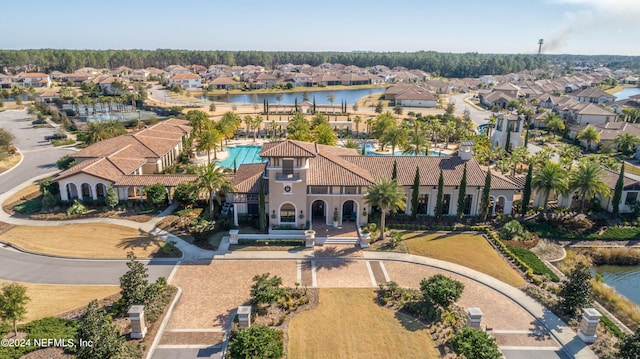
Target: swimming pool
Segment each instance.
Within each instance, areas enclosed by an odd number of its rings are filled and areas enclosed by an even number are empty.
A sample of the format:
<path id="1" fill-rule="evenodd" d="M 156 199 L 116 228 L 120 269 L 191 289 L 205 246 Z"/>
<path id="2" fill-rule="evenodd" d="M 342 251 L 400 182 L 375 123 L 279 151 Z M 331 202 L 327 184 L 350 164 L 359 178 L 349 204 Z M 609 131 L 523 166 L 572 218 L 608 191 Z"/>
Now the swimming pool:
<path id="1" fill-rule="evenodd" d="M 234 168 L 234 161 L 236 168 L 243 164 L 259 163 L 263 161 L 259 155 L 261 150 L 261 146 L 245 146 L 225 147 L 225 150 L 229 152 L 229 156 L 222 161 L 218 162 L 217 164 L 222 167 L 229 168 Z"/>

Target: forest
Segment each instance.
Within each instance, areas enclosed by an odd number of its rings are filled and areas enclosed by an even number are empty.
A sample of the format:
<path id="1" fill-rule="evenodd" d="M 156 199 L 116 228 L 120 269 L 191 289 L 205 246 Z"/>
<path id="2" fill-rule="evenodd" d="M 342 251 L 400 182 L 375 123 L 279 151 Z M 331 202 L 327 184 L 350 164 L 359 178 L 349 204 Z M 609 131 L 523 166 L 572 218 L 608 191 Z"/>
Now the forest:
<path id="1" fill-rule="evenodd" d="M 497 75 L 548 67 L 545 56 L 517 54 L 442 53 L 430 51 L 408 52 L 280 52 L 258 51 L 200 51 L 167 49 L 147 50 L 77 50 L 55 49 L 28 49 L 26 50 L 0 50 L 0 70 L 15 72 L 22 70 L 48 72 L 56 70 L 67 73 L 83 67 L 104 68 L 114 69 L 120 66 L 125 66 L 136 69 L 150 67 L 162 68 L 174 64 L 188 65 L 193 64 L 208 66 L 215 64 L 233 65 L 259 65 L 271 69 L 281 64 L 307 64 L 315 66 L 325 63 L 336 63 L 366 67 L 377 65 L 383 65 L 391 68 L 399 66 L 409 69 L 418 69 L 444 77 L 455 78 L 476 77 L 484 75 Z"/>

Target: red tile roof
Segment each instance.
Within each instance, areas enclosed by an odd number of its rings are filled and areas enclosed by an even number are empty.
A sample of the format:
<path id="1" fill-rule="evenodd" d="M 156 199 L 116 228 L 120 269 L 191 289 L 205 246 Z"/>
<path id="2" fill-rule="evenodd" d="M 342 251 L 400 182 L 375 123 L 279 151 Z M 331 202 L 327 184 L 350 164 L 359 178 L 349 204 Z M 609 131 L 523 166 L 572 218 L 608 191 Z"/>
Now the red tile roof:
<path id="1" fill-rule="evenodd" d="M 117 180 L 114 184 L 115 187 L 133 186 L 137 187 L 155 185 L 153 184 L 159 183 L 165 186 L 174 187 L 182 183 L 195 181 L 198 177 L 195 175 L 126 175 Z"/>

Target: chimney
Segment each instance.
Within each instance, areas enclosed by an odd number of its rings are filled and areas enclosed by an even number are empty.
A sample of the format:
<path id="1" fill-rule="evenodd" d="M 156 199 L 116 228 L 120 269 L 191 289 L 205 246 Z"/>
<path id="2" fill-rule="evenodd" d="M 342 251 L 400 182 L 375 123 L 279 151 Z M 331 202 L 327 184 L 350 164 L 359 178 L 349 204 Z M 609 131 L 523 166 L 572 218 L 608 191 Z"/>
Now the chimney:
<path id="1" fill-rule="evenodd" d="M 470 160 L 473 156 L 473 147 L 476 143 L 473 141 L 467 140 L 465 141 L 461 141 L 458 153 L 458 155 L 461 159 L 465 161 Z"/>

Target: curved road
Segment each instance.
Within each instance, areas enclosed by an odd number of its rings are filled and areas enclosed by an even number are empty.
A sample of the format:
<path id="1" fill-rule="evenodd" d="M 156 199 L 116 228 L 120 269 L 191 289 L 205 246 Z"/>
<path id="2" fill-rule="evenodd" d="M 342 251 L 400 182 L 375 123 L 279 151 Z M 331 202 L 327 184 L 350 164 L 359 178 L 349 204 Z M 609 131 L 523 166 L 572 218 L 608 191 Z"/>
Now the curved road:
<path id="1" fill-rule="evenodd" d="M 21 164 L 9 172 L 0 174 L 0 194 L 4 193 L 15 187 L 36 176 L 54 171 L 57 169 L 56 161 L 61 157 L 74 151 L 69 148 L 57 148 L 51 145 L 50 142 L 44 140 L 44 136 L 54 134 L 56 129 L 50 128 L 44 128 L 36 129 L 30 124 L 34 117 L 27 114 L 25 110 L 12 110 L 0 112 L 0 126 L 13 134 L 15 138 L 15 146 L 23 153 L 23 160 Z"/>
<path id="2" fill-rule="evenodd" d="M 5 247 L 0 247 L 0 278 L 15 281 L 33 283 L 56 284 L 91 285 L 118 285 L 120 277 L 127 271 L 126 260 L 83 260 L 56 258 L 19 252 Z M 140 262 L 147 264 L 150 280 L 154 281 L 161 276 L 168 278 L 178 260 L 152 260 Z"/>

